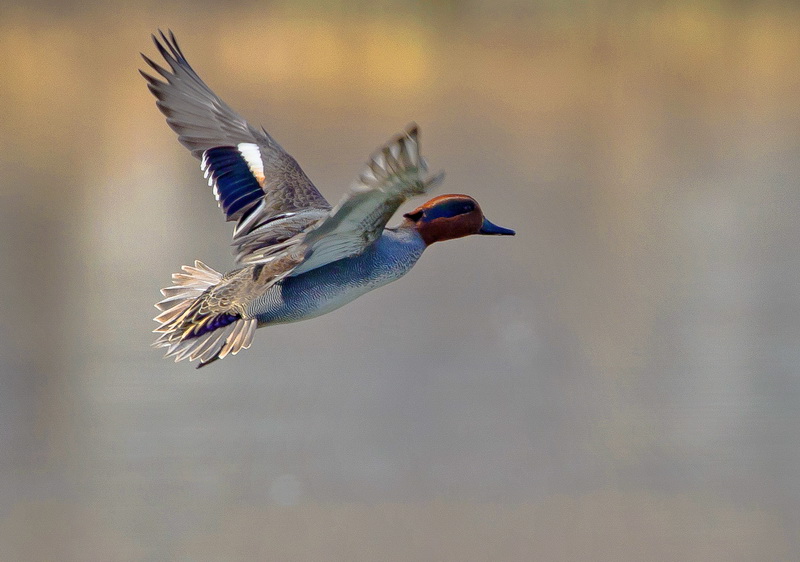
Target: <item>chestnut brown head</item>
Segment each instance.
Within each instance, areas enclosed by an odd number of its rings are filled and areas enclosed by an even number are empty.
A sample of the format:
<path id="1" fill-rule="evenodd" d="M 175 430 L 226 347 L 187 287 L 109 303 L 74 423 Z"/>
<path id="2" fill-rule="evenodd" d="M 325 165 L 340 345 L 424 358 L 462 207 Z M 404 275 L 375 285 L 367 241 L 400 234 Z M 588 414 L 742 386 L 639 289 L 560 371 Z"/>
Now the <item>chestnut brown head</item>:
<path id="1" fill-rule="evenodd" d="M 425 203 L 414 210 L 404 215 L 408 224 L 414 227 L 428 245 L 438 241 L 453 239 L 475 234 L 490 235 L 515 235 L 514 231 L 493 224 L 485 218 L 479 205 L 473 198 L 466 195 L 452 194 L 438 196 Z"/>

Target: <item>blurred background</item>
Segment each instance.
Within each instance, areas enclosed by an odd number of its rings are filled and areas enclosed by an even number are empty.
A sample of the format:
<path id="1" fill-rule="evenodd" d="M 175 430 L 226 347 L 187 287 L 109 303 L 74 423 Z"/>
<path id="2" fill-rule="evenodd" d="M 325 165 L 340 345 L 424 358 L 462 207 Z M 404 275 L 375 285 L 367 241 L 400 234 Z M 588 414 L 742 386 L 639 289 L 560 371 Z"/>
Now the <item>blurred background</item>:
<path id="1" fill-rule="evenodd" d="M 168 2 L 93 3 L 0 1 L 0 413 L 0 557 L 4 560 L 796 560 L 800 555 L 800 188 L 800 10 L 789 2 L 422 1 Z M 326 197 L 337 202 L 371 151 L 413 120 L 420 125 L 430 166 L 449 173 L 441 192 L 471 193 L 493 222 L 517 230 L 516 238 L 470 238 L 433 246 L 408 276 L 314 321 L 259 330 L 251 350 L 199 371 L 165 360 L 152 348 L 153 304 L 177 267 L 201 259 L 218 270 L 231 269 L 230 232 L 193 158 L 179 145 L 139 76 L 140 52 L 158 58 L 148 35 L 160 28 L 174 30 L 191 64 L 217 93 L 255 125 L 263 125 L 295 156 Z"/>

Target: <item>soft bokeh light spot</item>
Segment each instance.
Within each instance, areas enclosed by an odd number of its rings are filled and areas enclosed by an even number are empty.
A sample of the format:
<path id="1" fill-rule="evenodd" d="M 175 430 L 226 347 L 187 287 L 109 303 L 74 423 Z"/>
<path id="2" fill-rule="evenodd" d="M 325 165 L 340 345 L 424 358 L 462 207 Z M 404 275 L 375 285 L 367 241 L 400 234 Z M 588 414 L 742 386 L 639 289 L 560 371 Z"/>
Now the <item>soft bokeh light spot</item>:
<path id="1" fill-rule="evenodd" d="M 290 19 L 281 24 L 264 28 L 262 23 L 230 27 L 228 33 L 220 35 L 219 49 L 227 70 L 232 72 L 237 81 L 237 88 L 247 83 L 261 88 L 266 82 L 294 89 L 309 89 L 314 92 L 337 85 L 341 80 L 341 73 L 346 70 L 344 63 L 347 55 L 342 38 L 334 24 L 312 19 Z M 252 42 L 254 32 L 260 36 L 259 42 Z M 312 96 L 317 94 L 302 94 Z"/>
<path id="2" fill-rule="evenodd" d="M 394 97 L 402 97 L 421 87 L 428 76 L 429 70 L 428 56 L 429 50 L 428 42 L 423 30 L 414 26 L 400 25 L 396 22 L 382 22 L 375 24 L 367 25 L 362 40 L 363 68 L 362 84 L 377 94 Z"/>
<path id="3" fill-rule="evenodd" d="M 33 20 L 20 14 L 8 20 L 0 21 L 0 49 L 4 60 L 2 84 L 0 84 L 0 114 L 5 126 L 14 131 L 14 142 L 6 135 L 0 136 L 0 142 L 13 151 L 21 151 L 22 146 L 30 146 L 33 142 L 43 154 L 53 148 L 54 137 L 43 133 L 48 129 L 58 131 L 69 130 L 75 123 L 80 105 L 74 101 L 84 94 L 85 80 L 84 68 L 79 57 L 79 35 L 65 22 L 41 18 Z"/>

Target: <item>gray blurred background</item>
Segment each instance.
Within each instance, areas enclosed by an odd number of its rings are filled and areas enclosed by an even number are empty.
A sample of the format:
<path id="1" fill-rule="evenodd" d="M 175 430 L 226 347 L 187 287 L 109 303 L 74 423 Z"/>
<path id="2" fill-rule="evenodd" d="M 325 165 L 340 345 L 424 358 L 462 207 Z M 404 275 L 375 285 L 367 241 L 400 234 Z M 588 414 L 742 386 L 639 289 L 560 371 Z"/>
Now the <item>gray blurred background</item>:
<path id="1" fill-rule="evenodd" d="M 797 560 L 800 556 L 800 188 L 800 11 L 790 3 L 546 1 L 538 5 L 519 0 L 224 3 L 130 2 L 125 5 L 39 1 L 0 5 L 0 560 L 134 560 Z M 174 29 L 190 62 L 219 95 L 256 125 L 264 125 L 300 163 L 330 201 L 337 201 L 371 151 L 411 121 L 419 122 L 431 167 L 449 173 L 441 191 L 475 195 L 492 221 L 517 230 L 516 238 L 470 238 L 433 246 L 407 277 L 317 320 L 260 330 L 250 351 L 200 370 L 166 361 L 150 346 L 158 291 L 178 267 L 197 258 L 222 271 L 231 267 L 230 232 L 194 160 L 175 140 L 138 73 L 140 52 L 157 56 L 148 35 L 160 27 Z"/>

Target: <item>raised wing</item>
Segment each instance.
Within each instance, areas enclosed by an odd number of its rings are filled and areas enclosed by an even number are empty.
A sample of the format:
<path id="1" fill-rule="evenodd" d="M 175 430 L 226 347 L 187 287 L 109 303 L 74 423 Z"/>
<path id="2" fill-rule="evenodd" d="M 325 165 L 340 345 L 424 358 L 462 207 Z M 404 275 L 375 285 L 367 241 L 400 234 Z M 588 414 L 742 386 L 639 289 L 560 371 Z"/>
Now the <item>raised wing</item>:
<path id="1" fill-rule="evenodd" d="M 335 208 L 330 211 L 325 218 L 312 225 L 304 232 L 285 244 L 297 247 L 292 252 L 302 252 L 306 259 L 289 274 L 297 275 L 340 259 L 360 254 L 381 235 L 387 223 L 402 203 L 410 197 L 424 193 L 443 179 L 443 173 L 426 178 L 427 167 L 419 152 L 418 128 L 412 124 L 405 133 L 393 139 L 373 155 L 356 182 Z M 256 263 L 269 258 L 269 254 L 253 251 L 244 261 Z"/>
<path id="2" fill-rule="evenodd" d="M 159 37 L 153 36 L 154 43 L 169 67 L 165 69 L 143 55 L 144 60 L 165 82 L 141 71 L 148 83 L 148 87 L 157 99 L 157 106 L 166 117 L 169 125 L 178 135 L 179 141 L 201 160 L 201 166 L 227 219 L 238 223 L 234 231 L 234 243 L 242 253 L 242 245 L 253 240 L 247 237 L 259 229 L 263 243 L 275 243 L 286 239 L 288 223 L 282 222 L 275 233 L 270 234 L 269 223 L 292 216 L 303 215 L 308 208 L 317 211 L 317 215 L 330 209 L 330 205 L 320 193 L 295 161 L 264 129 L 258 130 L 252 127 L 213 92 L 200 78 L 188 63 L 171 32 L 168 38 L 162 31 Z M 309 221 L 296 219 L 290 237 L 309 225 Z"/>

